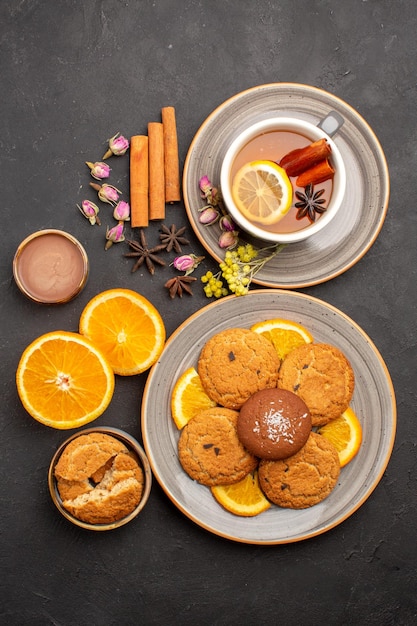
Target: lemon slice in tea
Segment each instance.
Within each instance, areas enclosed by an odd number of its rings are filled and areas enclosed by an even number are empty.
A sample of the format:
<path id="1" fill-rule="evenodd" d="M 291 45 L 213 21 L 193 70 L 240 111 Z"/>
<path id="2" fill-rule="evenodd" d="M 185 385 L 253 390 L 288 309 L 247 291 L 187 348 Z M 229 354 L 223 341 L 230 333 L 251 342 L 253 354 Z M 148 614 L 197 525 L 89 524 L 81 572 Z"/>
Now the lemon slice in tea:
<path id="1" fill-rule="evenodd" d="M 240 168 L 234 177 L 232 185 L 232 195 L 237 207 L 244 217 L 264 225 L 274 224 L 286 215 L 292 204 L 293 191 L 291 183 L 284 169 L 272 161 L 257 160 L 246 164 Z"/>

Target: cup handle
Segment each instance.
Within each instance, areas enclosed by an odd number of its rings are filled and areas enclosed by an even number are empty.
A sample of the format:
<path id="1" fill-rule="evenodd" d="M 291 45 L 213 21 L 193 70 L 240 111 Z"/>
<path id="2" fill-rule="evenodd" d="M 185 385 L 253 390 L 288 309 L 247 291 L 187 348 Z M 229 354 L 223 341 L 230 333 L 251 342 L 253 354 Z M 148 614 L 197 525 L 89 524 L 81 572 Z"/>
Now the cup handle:
<path id="1" fill-rule="evenodd" d="M 317 126 L 322 129 L 325 133 L 331 137 L 335 135 L 344 123 L 344 119 L 338 112 L 334 111 L 330 111 L 327 116 L 320 121 Z"/>

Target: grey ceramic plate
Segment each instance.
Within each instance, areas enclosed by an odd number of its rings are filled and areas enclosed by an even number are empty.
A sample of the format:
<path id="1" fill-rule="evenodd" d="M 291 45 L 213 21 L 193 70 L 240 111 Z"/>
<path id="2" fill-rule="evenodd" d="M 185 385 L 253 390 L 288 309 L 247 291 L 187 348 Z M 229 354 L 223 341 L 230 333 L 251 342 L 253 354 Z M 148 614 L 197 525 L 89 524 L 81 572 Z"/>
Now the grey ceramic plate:
<path id="1" fill-rule="evenodd" d="M 275 83 L 256 87 L 240 93 L 223 103 L 205 120 L 192 141 L 184 165 L 183 186 L 184 200 L 188 216 L 193 229 L 204 247 L 218 261 L 222 260 L 223 254 L 217 243 L 219 232 L 218 226 L 203 227 L 198 220 L 198 211 L 203 205 L 198 186 L 200 176 L 207 175 L 215 186 L 219 184 L 221 162 L 230 143 L 243 129 L 262 119 L 272 116 L 297 117 L 316 124 L 334 109 L 345 119 L 342 127 L 333 138 L 340 150 L 345 162 L 347 175 L 347 187 L 343 208 L 328 227 L 307 241 L 289 245 L 257 274 L 254 282 L 267 287 L 298 288 L 322 283 L 342 273 L 359 261 L 372 245 L 379 233 L 386 215 L 389 197 L 389 176 L 385 156 L 373 131 L 360 115 L 342 100 L 322 90 L 309 86 L 290 83 Z"/>
<path id="2" fill-rule="evenodd" d="M 209 305 L 197 312 L 179 327 L 169 339 L 158 363 L 154 365 L 147 379 L 142 406 L 142 431 L 145 449 L 155 477 L 171 500 L 183 513 L 200 526 L 217 535 L 240 542 L 259 544 L 274 544 L 294 542 L 320 534 L 339 524 L 360 507 L 370 495 L 380 480 L 390 457 L 394 440 L 396 423 L 396 409 L 394 392 L 389 374 L 381 356 L 367 335 L 350 319 L 338 310 L 320 300 L 296 292 L 273 289 L 259 289 L 241 297 L 230 296 Z M 273 506 L 265 512 L 253 518 L 238 517 L 224 510 L 214 499 L 209 489 L 191 480 L 182 469 L 177 456 L 177 444 L 179 433 L 170 414 L 170 400 L 173 387 L 178 377 L 188 368 L 196 365 L 201 348 L 212 335 L 224 329 L 234 327 L 249 327 L 257 321 L 280 317 L 293 320 L 308 328 L 317 342 L 325 342 L 339 347 L 351 362 L 356 376 L 355 389 L 351 405 L 361 421 L 363 429 L 363 441 L 357 456 L 341 470 L 339 483 L 327 499 L 318 505 L 302 511 L 283 509 Z"/>

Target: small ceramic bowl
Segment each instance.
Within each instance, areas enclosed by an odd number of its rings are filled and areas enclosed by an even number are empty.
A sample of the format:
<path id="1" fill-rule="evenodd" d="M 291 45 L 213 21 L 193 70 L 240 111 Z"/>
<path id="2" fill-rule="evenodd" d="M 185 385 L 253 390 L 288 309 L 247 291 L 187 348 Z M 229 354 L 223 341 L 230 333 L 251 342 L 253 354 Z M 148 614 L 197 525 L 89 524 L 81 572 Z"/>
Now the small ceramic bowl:
<path id="1" fill-rule="evenodd" d="M 142 510 L 147 502 L 150 494 L 152 481 L 152 475 L 150 465 L 146 455 L 142 447 L 132 436 L 125 432 L 116 428 L 108 427 L 97 427 L 82 430 L 74 434 L 62 443 L 54 454 L 49 467 L 48 476 L 48 483 L 50 494 L 55 505 L 59 511 L 64 517 L 75 525 L 87 530 L 100 531 L 111 530 L 124 525 L 133 520 Z M 106 434 L 120 440 L 135 456 L 143 471 L 144 477 L 144 485 L 141 499 L 137 506 L 126 516 L 116 521 L 109 523 L 99 524 L 87 523 L 77 518 L 64 508 L 58 489 L 55 474 L 55 467 L 61 455 L 68 444 L 76 438 L 91 433 L 101 433 Z"/>
<path id="2" fill-rule="evenodd" d="M 58 304 L 68 302 L 81 292 L 86 283 L 89 270 L 89 264 L 86 251 L 77 239 L 68 233 L 60 230 L 52 229 L 44 229 L 36 232 L 28 236 L 18 247 L 13 260 L 13 273 L 16 283 L 23 294 L 33 301 L 43 304 Z"/>
<path id="3" fill-rule="evenodd" d="M 240 133 L 227 150 L 221 166 L 220 185 L 223 199 L 227 209 L 238 226 L 257 239 L 286 244 L 304 240 L 322 230 L 334 217 L 340 208 L 345 194 L 346 182 L 346 171 L 342 156 L 337 146 L 330 136 L 322 129 L 326 127 L 323 122 L 328 122 L 328 128 L 332 128 L 331 123 L 335 118 L 328 117 L 318 126 L 297 118 L 278 117 L 270 118 L 260 121 L 245 129 Z M 260 135 L 275 131 L 283 131 L 295 133 L 308 139 L 311 143 L 320 139 L 325 138 L 331 147 L 330 161 L 334 168 L 335 172 L 332 183 L 331 196 L 326 211 L 314 222 L 301 229 L 288 232 L 273 232 L 254 224 L 241 213 L 234 202 L 232 194 L 233 165 L 238 155 L 249 142 Z M 273 160 L 270 156 L 260 156 L 255 158 Z M 275 230 L 279 231 L 279 221 Z"/>

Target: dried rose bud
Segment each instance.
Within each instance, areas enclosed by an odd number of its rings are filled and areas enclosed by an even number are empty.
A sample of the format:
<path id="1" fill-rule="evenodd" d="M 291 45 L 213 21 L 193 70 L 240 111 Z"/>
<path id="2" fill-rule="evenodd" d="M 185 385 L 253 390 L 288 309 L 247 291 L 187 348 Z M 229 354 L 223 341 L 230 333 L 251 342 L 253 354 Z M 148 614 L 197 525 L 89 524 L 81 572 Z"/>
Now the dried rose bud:
<path id="1" fill-rule="evenodd" d="M 172 263 L 177 270 L 185 272 L 185 275 L 191 274 L 194 270 L 200 263 L 203 259 L 205 258 L 201 256 L 197 257 L 194 253 L 189 255 L 183 255 L 174 259 L 173 263 Z"/>
<path id="2" fill-rule="evenodd" d="M 201 191 L 203 195 L 203 197 L 205 197 L 207 192 L 211 191 L 212 186 L 211 182 L 208 177 L 208 176 L 204 175 L 206 176 L 201 177 L 199 181 L 199 186 Z"/>
<path id="3" fill-rule="evenodd" d="M 223 231 L 220 236 L 218 241 L 220 248 L 228 250 L 235 248 L 238 242 L 238 231 Z"/>
<path id="4" fill-rule="evenodd" d="M 124 231 L 123 233 L 124 227 L 123 221 L 118 224 L 110 229 L 107 226 L 106 239 L 105 250 L 108 250 L 114 243 L 118 243 L 125 240 Z"/>
<path id="5" fill-rule="evenodd" d="M 208 207 L 203 208 L 200 213 L 199 219 L 200 223 L 201 223 L 205 225 L 211 225 L 215 223 L 219 219 L 220 215 L 218 211 L 209 205 Z"/>
<path id="6" fill-rule="evenodd" d="M 211 182 L 207 176 L 203 176 L 199 181 L 199 187 L 201 192 L 201 196 L 206 199 L 209 204 L 213 206 L 217 205 L 219 200 L 218 196 L 218 192 L 217 188 L 213 187 Z"/>
<path id="7" fill-rule="evenodd" d="M 78 204 L 77 206 L 81 212 L 90 222 L 90 224 L 95 225 L 95 224 L 100 225 L 100 221 L 98 217 L 99 207 L 94 203 L 89 200 L 83 200 L 81 204 L 81 208 Z"/>
<path id="8" fill-rule="evenodd" d="M 121 156 L 125 154 L 129 147 L 129 140 L 122 135 L 118 133 L 108 140 L 109 148 L 103 156 L 103 161 L 113 155 L 117 156 Z"/>
<path id="9" fill-rule="evenodd" d="M 92 177 L 98 180 L 108 178 L 110 174 L 110 167 L 106 164 L 102 162 L 96 162 L 94 163 L 90 162 L 86 162 L 86 165 L 90 168 L 90 172 Z"/>
<path id="10" fill-rule="evenodd" d="M 231 217 L 229 215 L 225 215 L 220 218 L 219 224 L 222 231 L 228 231 L 232 232 L 236 231 L 236 226 L 233 221 Z"/>
<path id="11" fill-rule="evenodd" d="M 122 221 L 126 221 L 130 220 L 130 207 L 129 203 L 122 201 L 120 201 L 115 207 L 113 212 L 113 216 L 115 220 Z"/>
<path id="12" fill-rule="evenodd" d="M 101 186 L 95 183 L 90 182 L 90 186 L 97 191 L 99 199 L 103 202 L 108 203 L 113 205 L 117 203 L 119 199 L 119 194 L 121 194 L 120 190 L 113 186 L 105 183 Z"/>

